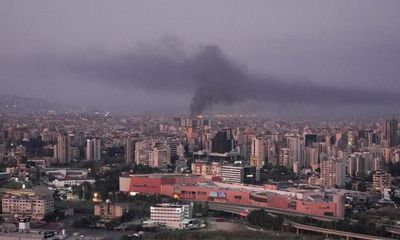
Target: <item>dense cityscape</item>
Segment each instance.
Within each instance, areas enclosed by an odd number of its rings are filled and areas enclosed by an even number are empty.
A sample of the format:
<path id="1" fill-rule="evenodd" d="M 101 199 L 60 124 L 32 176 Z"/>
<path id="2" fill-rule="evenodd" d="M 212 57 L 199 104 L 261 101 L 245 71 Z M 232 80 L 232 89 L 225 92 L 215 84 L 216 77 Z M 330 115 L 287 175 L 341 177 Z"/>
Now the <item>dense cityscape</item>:
<path id="1" fill-rule="evenodd" d="M 394 117 L 372 121 L 356 119 L 336 122 L 279 120 L 264 119 L 253 115 L 220 114 L 212 116 L 114 116 L 108 113 L 77 110 L 61 113 L 51 111 L 28 114 L 6 111 L 1 114 L 0 139 L 2 209 L 2 232 L 15 236 L 14 229 L 40 235 L 40 231 L 45 233 L 42 237 L 57 236 L 63 238 L 93 238 L 106 235 L 115 237 L 114 230 L 122 238 L 157 238 L 158 234 L 172 234 L 167 229 L 193 229 L 203 235 L 210 231 L 239 229 L 267 234 L 289 234 L 285 238 L 295 237 L 303 232 L 311 238 L 324 235 L 325 228 L 339 231 L 330 236 L 359 238 L 355 236 L 399 237 L 400 171 L 400 157 L 398 120 Z M 316 226 L 318 230 L 306 230 L 304 226 Z"/>
<path id="2" fill-rule="evenodd" d="M 160 240 L 340 240 L 400 240 L 400 44 L 400 0 L 351 0 L 320 1 L 258 0 L 170 0 L 166 1 L 108 0 L 30 1 L 2 0 L 0 7 L 0 240 Z"/>

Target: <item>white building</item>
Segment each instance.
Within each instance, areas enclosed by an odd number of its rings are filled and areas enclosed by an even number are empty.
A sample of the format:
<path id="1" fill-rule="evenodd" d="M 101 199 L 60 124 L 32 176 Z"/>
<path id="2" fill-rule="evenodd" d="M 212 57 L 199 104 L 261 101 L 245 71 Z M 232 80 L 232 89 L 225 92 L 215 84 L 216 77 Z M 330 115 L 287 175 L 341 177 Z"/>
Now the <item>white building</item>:
<path id="1" fill-rule="evenodd" d="M 147 140 L 142 140 L 144 141 L 139 141 L 135 143 L 135 163 L 139 165 L 148 165 L 149 159 L 149 154 L 151 147 L 151 142 Z"/>
<path id="2" fill-rule="evenodd" d="M 66 177 L 63 179 L 56 179 L 52 182 L 48 184 L 52 185 L 57 188 L 62 188 L 67 185 L 70 186 L 80 186 L 82 183 L 87 182 L 91 184 L 93 184 L 95 183 L 95 179 L 82 178 L 78 178 Z"/>
<path id="3" fill-rule="evenodd" d="M 244 179 L 244 171 L 243 167 L 239 166 L 235 166 L 223 165 L 221 171 L 221 177 L 224 182 L 241 183 L 243 183 Z"/>
<path id="4" fill-rule="evenodd" d="M 93 139 L 87 139 L 86 154 L 86 160 L 101 160 L 101 143 L 100 139 L 96 138 L 91 138 Z"/>
<path id="5" fill-rule="evenodd" d="M 280 166 L 284 166 L 288 168 L 292 168 L 292 165 L 289 154 L 289 148 L 280 148 L 279 153 L 279 164 Z"/>
<path id="6" fill-rule="evenodd" d="M 148 165 L 152 167 L 157 167 L 163 169 L 167 168 L 167 165 L 170 164 L 171 160 L 171 155 L 169 146 L 165 145 L 161 145 L 161 146 L 154 148 L 149 152 L 149 161 Z"/>
<path id="7" fill-rule="evenodd" d="M 302 141 L 300 137 L 288 137 L 287 139 L 287 143 L 289 150 L 289 167 L 292 167 L 295 163 L 300 167 L 304 166 L 303 155 L 303 146 Z"/>
<path id="8" fill-rule="evenodd" d="M 192 218 L 192 205 L 182 205 L 163 203 L 165 204 L 159 204 L 155 206 L 150 207 L 150 218 L 154 223 L 165 226 L 171 228 L 175 228 L 180 229 L 184 228 L 184 224 L 181 224 L 183 220 Z"/>
<path id="9" fill-rule="evenodd" d="M 356 176 L 363 175 L 366 173 L 366 159 L 360 154 L 362 153 L 353 153 L 348 159 L 348 174 L 352 176 Z"/>
<path id="10" fill-rule="evenodd" d="M 57 138 L 57 144 L 54 145 L 54 158 L 57 164 L 64 164 L 68 163 L 72 160 L 70 146 L 71 139 L 71 135 L 63 134 L 59 134 Z"/>

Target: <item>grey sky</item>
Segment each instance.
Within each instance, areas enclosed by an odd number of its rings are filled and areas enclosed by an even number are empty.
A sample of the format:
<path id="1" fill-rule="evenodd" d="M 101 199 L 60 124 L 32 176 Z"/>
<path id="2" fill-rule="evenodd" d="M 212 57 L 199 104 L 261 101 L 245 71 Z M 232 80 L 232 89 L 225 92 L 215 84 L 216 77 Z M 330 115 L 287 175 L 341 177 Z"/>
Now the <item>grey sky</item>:
<path id="1" fill-rule="evenodd" d="M 186 110 L 190 103 L 191 92 L 174 94 L 169 91 L 162 94 L 133 86 L 128 88 L 109 82 L 88 81 L 83 77 L 58 74 L 54 71 L 38 74 L 32 66 L 24 65 L 25 61 L 41 61 L 41 56 L 45 59 L 64 58 L 71 59 L 92 54 L 104 53 L 115 55 L 139 51 L 143 48 L 168 44 L 174 38 L 186 54 L 196 53 L 204 45 L 217 45 L 225 55 L 254 74 L 274 76 L 283 81 L 309 81 L 325 86 L 338 86 L 342 88 L 387 91 L 400 93 L 399 79 L 400 75 L 400 1 L 337 1 L 214 1 L 58 1 L 30 1 L 2 0 L 0 4 L 0 93 L 10 93 L 72 103 L 95 105 L 110 108 L 128 109 L 133 112 L 173 112 Z M 296 110 L 286 106 L 284 111 L 279 106 L 266 104 L 241 104 L 228 107 L 230 111 L 242 111 L 281 112 Z M 391 106 L 386 108 L 375 105 L 370 108 L 365 106 L 345 107 L 346 111 L 397 111 Z M 319 107 L 310 107 L 303 111 L 317 111 Z M 161 46 L 161 51 L 169 47 Z"/>

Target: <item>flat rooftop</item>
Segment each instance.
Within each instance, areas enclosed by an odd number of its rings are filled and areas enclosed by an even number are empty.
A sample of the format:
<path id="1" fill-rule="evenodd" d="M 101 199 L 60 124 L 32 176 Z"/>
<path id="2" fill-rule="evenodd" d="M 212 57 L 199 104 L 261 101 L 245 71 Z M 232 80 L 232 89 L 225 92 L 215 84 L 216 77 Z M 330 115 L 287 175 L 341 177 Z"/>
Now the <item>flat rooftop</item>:
<path id="1" fill-rule="evenodd" d="M 123 177 L 136 177 L 153 178 L 165 178 L 178 177 L 183 178 L 181 177 L 188 178 L 198 178 L 198 176 L 196 176 L 188 174 L 185 175 L 176 173 L 154 173 L 150 174 L 130 174 L 126 176 L 120 176 Z"/>

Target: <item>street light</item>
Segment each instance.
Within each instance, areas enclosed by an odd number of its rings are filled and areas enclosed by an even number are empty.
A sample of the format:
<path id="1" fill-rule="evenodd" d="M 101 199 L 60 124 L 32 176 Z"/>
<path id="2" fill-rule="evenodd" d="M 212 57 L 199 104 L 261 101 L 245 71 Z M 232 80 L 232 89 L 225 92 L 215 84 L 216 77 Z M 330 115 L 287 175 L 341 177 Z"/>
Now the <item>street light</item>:
<path id="1" fill-rule="evenodd" d="M 96 202 L 98 201 L 98 197 L 99 195 L 96 191 L 93 195 L 93 201 Z"/>

